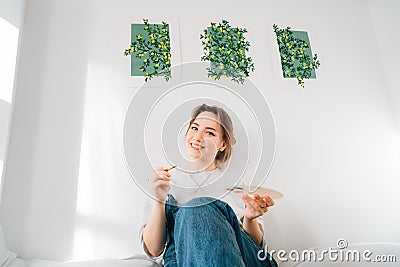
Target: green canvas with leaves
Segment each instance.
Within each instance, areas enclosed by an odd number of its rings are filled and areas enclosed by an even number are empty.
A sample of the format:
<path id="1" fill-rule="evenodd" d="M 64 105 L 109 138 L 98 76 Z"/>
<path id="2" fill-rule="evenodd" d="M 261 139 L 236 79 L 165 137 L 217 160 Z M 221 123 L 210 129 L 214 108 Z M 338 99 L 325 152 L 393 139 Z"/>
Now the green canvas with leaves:
<path id="1" fill-rule="evenodd" d="M 304 31 L 292 31 L 289 26 L 285 29 L 281 29 L 276 25 L 272 25 L 276 34 L 280 54 L 283 78 L 297 78 L 298 84 L 304 87 L 304 79 L 316 79 L 316 74 L 315 70 L 321 65 L 315 53 L 313 57 L 308 34 Z"/>
<path id="2" fill-rule="evenodd" d="M 131 55 L 131 76 L 144 76 L 146 81 L 155 76 L 163 76 L 167 81 L 171 76 L 170 70 L 171 66 L 170 40 L 169 31 L 169 25 L 164 22 L 161 24 L 149 24 L 147 19 L 144 19 L 144 24 L 131 24 L 131 44 L 130 48 L 125 50 L 125 55 Z"/>
<path id="3" fill-rule="evenodd" d="M 202 61 L 210 61 L 210 66 L 208 69 L 208 76 L 215 80 L 222 78 L 230 77 L 232 81 L 243 83 L 250 72 L 254 71 L 254 64 L 251 57 L 248 57 L 245 53 L 249 51 L 250 43 L 246 40 L 244 35 L 247 33 L 247 29 L 238 27 L 231 27 L 228 21 L 224 20 L 218 24 L 212 22 L 210 27 L 207 27 L 200 36 L 202 42 L 204 54 L 201 58 Z"/>
<path id="4" fill-rule="evenodd" d="M 308 35 L 308 33 L 304 31 L 294 31 L 292 30 L 293 37 L 296 39 L 304 41 L 307 45 L 308 46 L 304 47 L 304 55 L 310 58 L 312 58 L 312 52 Z M 311 68 L 310 67 L 311 72 L 310 76 L 307 78 L 311 79 L 315 79 L 316 78 L 316 74 L 315 69 Z M 296 68 L 301 65 L 301 62 L 299 60 L 295 60 L 297 61 L 294 61 L 294 67 Z M 284 76 L 285 78 L 289 78 L 285 73 Z M 296 78 L 294 77 L 289 77 L 292 78 Z"/>

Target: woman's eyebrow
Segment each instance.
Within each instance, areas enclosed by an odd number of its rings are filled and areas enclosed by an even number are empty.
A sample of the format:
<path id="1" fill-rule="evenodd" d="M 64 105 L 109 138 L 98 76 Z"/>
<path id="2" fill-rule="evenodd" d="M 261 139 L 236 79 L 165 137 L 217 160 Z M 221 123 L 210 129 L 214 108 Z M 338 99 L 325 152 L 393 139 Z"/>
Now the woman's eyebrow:
<path id="1" fill-rule="evenodd" d="M 206 129 L 209 129 L 215 131 L 217 130 L 211 127 L 206 127 Z"/>
<path id="2" fill-rule="evenodd" d="M 215 131 L 216 133 L 216 129 L 215 129 L 211 127 L 205 127 L 205 129 L 209 129 Z M 194 122 L 193 121 L 192 125 L 199 126 L 200 126 L 198 123 Z"/>

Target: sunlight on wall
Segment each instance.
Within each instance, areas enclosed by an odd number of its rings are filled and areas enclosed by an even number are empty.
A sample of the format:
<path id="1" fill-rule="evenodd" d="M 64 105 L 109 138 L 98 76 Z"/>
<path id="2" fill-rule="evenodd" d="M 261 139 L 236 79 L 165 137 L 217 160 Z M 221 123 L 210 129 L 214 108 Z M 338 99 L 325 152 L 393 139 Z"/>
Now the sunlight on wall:
<path id="1" fill-rule="evenodd" d="M 7 21 L 0 17 L 0 34 L 1 38 L 0 47 L 0 103 L 0 119 L 0 161 L 0 190 L 2 186 L 3 160 L 4 161 L 6 147 L 8 127 L 9 123 L 10 107 L 12 100 L 14 78 L 17 52 L 19 29 Z"/>
<path id="2" fill-rule="evenodd" d="M 0 82 L 0 99 L 1 99 L 11 104 L 12 98 L 13 86 L 16 60 L 19 30 L 14 26 L 7 21 L 0 17 L 0 34 L 1 38 L 0 47 L 0 71 L 1 75 Z"/>
<path id="3" fill-rule="evenodd" d="M 134 243 L 137 239 L 138 217 L 135 213 L 135 208 L 142 205 L 135 204 L 137 199 L 143 199 L 134 183 L 127 174 L 128 173 L 124 164 L 122 149 L 122 130 L 126 107 L 130 97 L 123 93 L 130 91 L 117 88 L 109 80 L 112 75 L 113 71 L 98 64 L 88 64 L 87 85 L 85 95 L 84 119 L 78 182 L 73 255 L 73 260 L 83 260 L 108 257 L 124 257 L 132 255 L 139 245 Z"/>

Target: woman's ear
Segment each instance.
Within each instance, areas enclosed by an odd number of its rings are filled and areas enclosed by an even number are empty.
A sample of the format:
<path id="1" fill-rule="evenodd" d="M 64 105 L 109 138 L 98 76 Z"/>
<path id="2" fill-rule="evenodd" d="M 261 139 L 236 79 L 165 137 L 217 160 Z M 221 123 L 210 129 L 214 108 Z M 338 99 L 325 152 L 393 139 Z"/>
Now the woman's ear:
<path id="1" fill-rule="evenodd" d="M 223 142 L 223 143 L 219 149 L 220 152 L 223 152 L 226 148 L 225 142 Z"/>

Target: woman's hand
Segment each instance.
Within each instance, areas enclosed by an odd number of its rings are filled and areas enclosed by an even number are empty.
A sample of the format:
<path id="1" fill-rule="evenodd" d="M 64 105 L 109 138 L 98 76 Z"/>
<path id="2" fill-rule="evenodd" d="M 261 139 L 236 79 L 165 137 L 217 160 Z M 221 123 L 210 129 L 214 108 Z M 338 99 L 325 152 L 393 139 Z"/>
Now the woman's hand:
<path id="1" fill-rule="evenodd" d="M 149 180 L 152 184 L 154 195 L 158 200 L 163 202 L 167 199 L 168 191 L 169 191 L 170 175 L 166 167 L 157 167 L 155 168 L 154 169 L 154 177 L 149 179 Z"/>
<path id="2" fill-rule="evenodd" d="M 260 216 L 261 216 L 268 211 L 268 207 L 270 207 L 274 205 L 274 201 L 272 199 L 269 195 L 260 196 L 259 194 L 254 194 L 254 197 L 251 197 L 247 194 L 242 196 L 242 198 L 245 203 L 246 207 L 244 213 L 244 218 L 250 220 L 251 220 Z"/>

